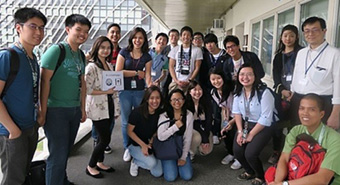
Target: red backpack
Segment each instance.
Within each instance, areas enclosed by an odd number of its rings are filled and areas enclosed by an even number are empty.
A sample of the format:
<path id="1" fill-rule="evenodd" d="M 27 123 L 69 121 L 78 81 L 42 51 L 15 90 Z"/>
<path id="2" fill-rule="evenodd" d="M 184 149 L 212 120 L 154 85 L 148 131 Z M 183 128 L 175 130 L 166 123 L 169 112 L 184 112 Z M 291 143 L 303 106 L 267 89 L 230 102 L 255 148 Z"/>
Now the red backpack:
<path id="1" fill-rule="evenodd" d="M 298 179 L 307 175 L 313 174 L 318 172 L 326 152 L 313 137 L 305 133 L 302 133 L 296 137 L 296 145 L 292 150 L 289 157 L 288 168 L 288 175 L 287 179 L 290 180 Z M 265 179 L 267 183 L 274 181 L 275 177 L 276 169 L 276 165 L 275 165 L 268 168 L 265 174 Z M 323 138 L 324 131 L 320 134 Z"/>

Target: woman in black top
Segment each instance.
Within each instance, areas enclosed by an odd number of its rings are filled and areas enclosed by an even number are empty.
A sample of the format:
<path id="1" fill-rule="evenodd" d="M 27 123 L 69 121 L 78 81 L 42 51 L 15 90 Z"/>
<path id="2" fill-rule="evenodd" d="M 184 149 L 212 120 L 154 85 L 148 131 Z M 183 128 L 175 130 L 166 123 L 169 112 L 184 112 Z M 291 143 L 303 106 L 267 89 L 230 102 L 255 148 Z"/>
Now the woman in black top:
<path id="1" fill-rule="evenodd" d="M 211 128 L 212 128 L 212 108 L 211 110 L 212 105 L 207 96 L 206 97 L 200 84 L 196 81 L 190 81 L 188 87 L 188 92 L 186 98 L 188 109 L 193 113 L 194 117 L 194 123 L 193 127 L 194 127 L 193 133 L 190 150 L 190 156 L 192 161 L 195 154 L 199 151 L 201 155 L 206 155 L 210 153 L 213 148 Z"/>
<path id="2" fill-rule="evenodd" d="M 153 137 L 157 131 L 157 127 L 160 111 L 161 113 L 162 102 L 162 98 L 160 90 L 157 86 L 152 85 L 151 87 L 146 90 L 142 101 L 141 105 L 132 111 L 130 115 L 127 129 L 127 133 L 130 138 L 128 145 L 129 152 L 133 158 L 131 162 L 130 171 L 131 176 L 138 176 L 138 167 L 150 170 L 153 176 L 158 177 L 162 175 L 162 169 L 161 162 L 155 158 L 151 151 L 152 141 L 153 143 Z"/>

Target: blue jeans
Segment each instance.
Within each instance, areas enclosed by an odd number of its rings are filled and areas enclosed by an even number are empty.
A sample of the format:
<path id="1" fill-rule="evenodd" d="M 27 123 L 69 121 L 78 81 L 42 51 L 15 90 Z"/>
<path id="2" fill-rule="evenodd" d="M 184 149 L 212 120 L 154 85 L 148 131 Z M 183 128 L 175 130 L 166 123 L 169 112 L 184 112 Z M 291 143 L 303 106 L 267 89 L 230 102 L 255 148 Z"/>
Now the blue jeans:
<path id="1" fill-rule="evenodd" d="M 92 125 L 92 129 L 91 136 L 95 141 L 97 141 L 98 135 L 98 134 L 94 126 L 95 125 Z M 111 135 L 114 128 L 115 122 L 115 118 L 113 118 L 112 121 L 110 128 L 110 135 Z"/>
<path id="2" fill-rule="evenodd" d="M 133 108 L 135 108 L 139 106 L 142 100 L 144 94 L 144 90 L 124 90 L 119 92 L 119 97 L 121 109 L 121 125 L 123 140 L 123 145 L 125 149 L 127 148 L 128 140 L 129 138 L 127 134 L 127 128 L 129 116 Z"/>
<path id="3" fill-rule="evenodd" d="M 150 170 L 151 174 L 155 177 L 159 177 L 163 174 L 161 161 L 157 159 L 156 159 L 154 155 L 145 156 L 142 152 L 142 150 L 140 146 L 135 146 L 131 144 L 128 147 L 130 154 L 133 158 L 135 164 L 144 169 Z"/>
<path id="4" fill-rule="evenodd" d="M 68 185 L 69 183 L 66 173 L 67 162 L 70 151 L 74 143 L 76 137 L 80 122 L 81 116 L 81 111 L 79 107 L 51 107 L 47 109 L 46 120 L 44 127 L 45 134 L 48 140 L 48 147 L 50 155 L 47 160 L 46 173 L 46 185 Z"/>
<path id="5" fill-rule="evenodd" d="M 162 165 L 163 169 L 164 175 L 165 180 L 170 182 L 175 181 L 178 175 L 179 173 L 179 175 L 182 179 L 187 181 L 191 179 L 193 175 L 193 171 L 191 161 L 189 155 L 190 157 L 189 153 L 186 159 L 186 164 L 183 166 L 178 166 L 177 164 L 177 160 L 161 160 Z"/>

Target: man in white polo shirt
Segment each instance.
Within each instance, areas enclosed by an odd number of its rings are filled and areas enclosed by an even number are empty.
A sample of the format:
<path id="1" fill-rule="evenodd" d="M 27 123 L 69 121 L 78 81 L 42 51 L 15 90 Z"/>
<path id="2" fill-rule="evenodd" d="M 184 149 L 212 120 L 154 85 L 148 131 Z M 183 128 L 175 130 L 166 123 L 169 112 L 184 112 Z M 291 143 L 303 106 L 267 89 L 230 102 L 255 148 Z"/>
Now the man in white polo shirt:
<path id="1" fill-rule="evenodd" d="M 329 126 L 335 129 L 339 129 L 340 95 L 340 51 L 336 48 L 330 46 L 324 38 L 326 33 L 326 23 L 322 18 L 316 17 L 307 18 L 302 25 L 302 29 L 305 39 L 308 43 L 308 47 L 300 50 L 297 56 L 292 81 L 292 86 L 293 96 L 291 100 L 292 110 L 295 115 L 296 119 L 292 120 L 296 123 L 299 123 L 297 113 L 300 101 L 303 95 L 310 93 L 314 93 L 320 95 L 323 99 L 325 103 L 325 114 L 323 121 Z"/>

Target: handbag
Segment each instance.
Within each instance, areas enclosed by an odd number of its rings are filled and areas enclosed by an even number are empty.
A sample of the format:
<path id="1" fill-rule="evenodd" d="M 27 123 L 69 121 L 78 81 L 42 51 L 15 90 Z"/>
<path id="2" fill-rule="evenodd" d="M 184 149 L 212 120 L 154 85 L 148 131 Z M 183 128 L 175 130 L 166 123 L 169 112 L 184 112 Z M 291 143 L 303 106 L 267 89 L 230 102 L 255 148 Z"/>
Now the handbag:
<path id="1" fill-rule="evenodd" d="M 154 136 L 153 143 L 152 147 L 153 147 L 154 154 L 157 159 L 164 160 L 175 160 L 179 159 L 182 155 L 183 151 L 183 136 L 181 136 L 176 133 L 175 133 L 167 139 L 163 141 L 160 141 L 157 136 L 158 135 Z M 161 122 L 158 126 L 158 127 L 168 122 L 170 122 L 170 126 L 174 124 L 175 120 L 166 120 L 168 121 Z"/>
<path id="2" fill-rule="evenodd" d="M 39 160 L 41 161 L 35 161 L 31 163 L 29 171 L 25 181 L 24 185 L 45 185 L 45 178 L 46 162 L 43 160 Z"/>

